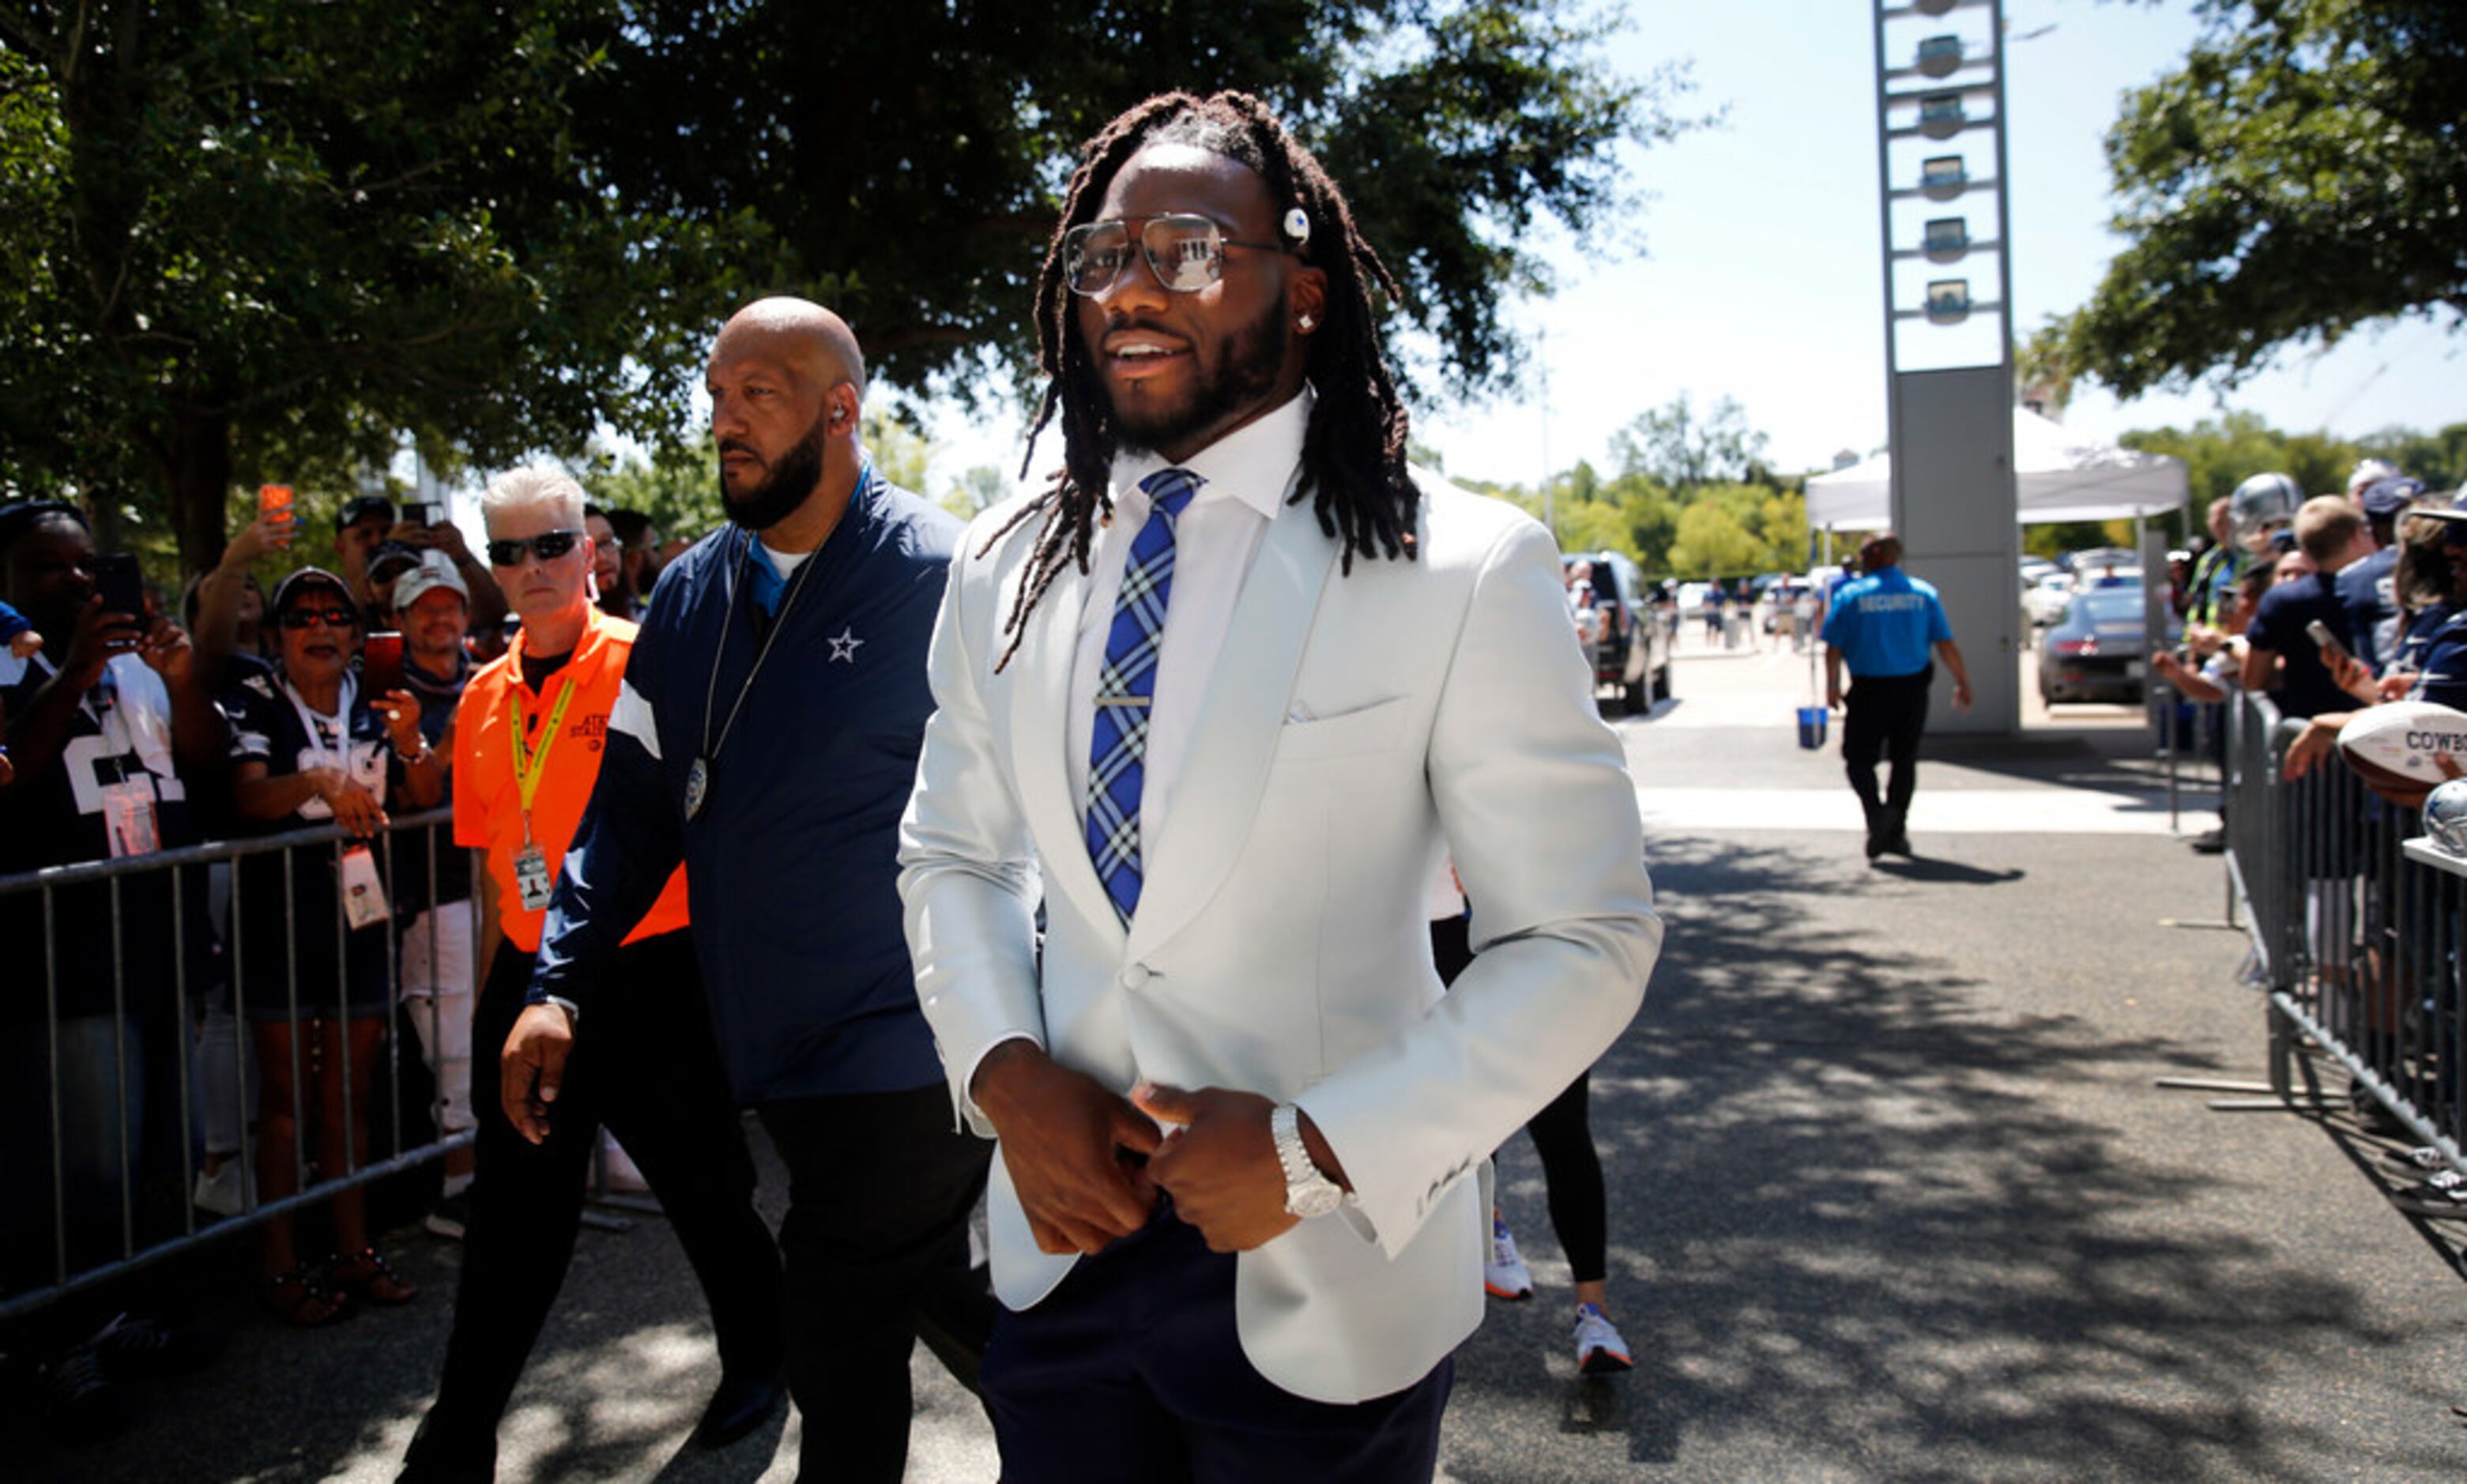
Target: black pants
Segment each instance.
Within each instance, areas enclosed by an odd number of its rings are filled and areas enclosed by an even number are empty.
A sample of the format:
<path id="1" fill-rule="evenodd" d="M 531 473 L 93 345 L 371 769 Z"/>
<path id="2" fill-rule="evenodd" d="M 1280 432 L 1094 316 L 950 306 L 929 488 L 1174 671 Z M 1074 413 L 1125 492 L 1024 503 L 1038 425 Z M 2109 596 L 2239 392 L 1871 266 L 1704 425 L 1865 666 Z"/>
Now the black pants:
<path id="1" fill-rule="evenodd" d="M 811 1480 L 899 1482 L 904 1473 L 911 1414 L 910 1359 L 918 1334 L 972 1390 L 997 1308 L 982 1270 L 967 1267 L 966 1219 L 985 1186 L 992 1145 L 954 1130 L 949 1093 L 939 1084 L 912 1091 L 776 1100 L 759 1105 L 758 1113 L 790 1174 L 789 1207 L 779 1236 L 785 1262 L 789 1387 L 803 1417 L 800 1476 Z"/>
<path id="2" fill-rule="evenodd" d="M 985 1394 L 995 1422 L 1004 1484 L 1422 1484 L 1434 1475 L 1441 1418 L 1454 1378 L 1450 1359 L 1403 1390 L 1350 1405 L 1312 1401 L 1284 1390 L 1258 1373 L 1242 1349 L 1235 1315 L 1236 1256 L 1208 1251 L 1203 1238 L 1162 1200 L 1148 1225 L 1080 1261 L 1052 1293 L 1027 1311 L 1002 1313 L 985 1369 Z"/>
<path id="3" fill-rule="evenodd" d="M 1855 676 L 1846 696 L 1842 753 L 1847 777 L 1865 811 L 1868 834 L 1899 834 L 1906 830 L 1908 809 L 1915 789 L 1917 750 L 1925 726 L 1934 669 L 1932 665 L 1906 676 Z M 1879 798 L 1875 774 L 1880 753 L 1890 763 L 1887 792 Z"/>
<path id="4" fill-rule="evenodd" d="M 1543 1165 L 1549 1209 L 1553 1228 L 1570 1262 L 1573 1283 L 1600 1281 L 1607 1277 L 1607 1197 L 1601 1166 L 1589 1130 L 1589 1069 L 1530 1119 L 1526 1127 Z M 1431 922 L 1435 965 L 1444 983 L 1451 984 L 1471 959 L 1468 916 L 1462 914 Z"/>
<path id="5" fill-rule="evenodd" d="M 770 1375 L 780 1371 L 783 1347 L 781 1260 L 753 1201 L 756 1174 L 721 1069 L 689 931 L 678 931 L 624 947 L 576 1044 L 545 1143 L 532 1146 L 509 1123 L 499 1094 L 499 1054 L 522 1008 L 534 956 L 507 944 L 496 955 L 475 1012 L 473 1075 L 477 1158 L 454 1320 L 437 1400 L 412 1444 L 408 1460 L 429 1466 L 493 1467 L 496 1427 L 570 1265 L 589 1162 L 603 1123 L 615 1132 L 658 1199 L 704 1289 L 724 1370 L 731 1375 Z"/>

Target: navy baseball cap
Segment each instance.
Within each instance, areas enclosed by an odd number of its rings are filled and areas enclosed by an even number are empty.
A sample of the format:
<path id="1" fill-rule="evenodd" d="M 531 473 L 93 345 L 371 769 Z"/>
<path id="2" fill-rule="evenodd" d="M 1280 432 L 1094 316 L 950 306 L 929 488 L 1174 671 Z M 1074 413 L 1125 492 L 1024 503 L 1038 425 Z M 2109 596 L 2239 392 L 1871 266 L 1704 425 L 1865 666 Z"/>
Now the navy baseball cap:
<path id="1" fill-rule="evenodd" d="M 346 606 L 357 607 L 347 582 L 333 573 L 314 567 L 306 567 L 288 573 L 277 585 L 268 603 L 267 612 L 280 615 L 293 604 L 303 593 L 312 589 L 324 589 L 337 596 Z"/>
<path id="2" fill-rule="evenodd" d="M 347 528 L 373 513 L 382 514 L 390 529 L 397 518 L 396 507 L 388 497 L 378 494 L 364 494 L 355 497 L 344 505 L 337 518 L 337 530 Z"/>
<path id="3" fill-rule="evenodd" d="M 2411 477 L 2396 476 L 2378 480 L 2366 487 L 2359 498 L 2363 511 L 2367 518 L 2377 521 L 2389 521 L 2422 496 L 2426 489 L 2425 482 Z"/>

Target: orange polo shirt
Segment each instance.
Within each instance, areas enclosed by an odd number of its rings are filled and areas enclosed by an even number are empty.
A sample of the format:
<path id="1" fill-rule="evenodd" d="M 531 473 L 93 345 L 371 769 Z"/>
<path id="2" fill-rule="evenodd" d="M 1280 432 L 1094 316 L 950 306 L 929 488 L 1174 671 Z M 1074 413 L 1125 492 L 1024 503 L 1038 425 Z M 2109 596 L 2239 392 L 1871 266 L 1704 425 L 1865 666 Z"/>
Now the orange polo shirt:
<path id="1" fill-rule="evenodd" d="M 593 790 L 637 624 L 606 616 L 592 604 L 575 651 L 536 692 L 523 683 L 521 658 L 528 634 L 520 634 L 507 654 L 475 672 L 463 694 L 457 720 L 453 779 L 454 837 L 461 846 L 486 849 L 487 868 L 497 888 L 500 918 L 507 938 L 526 952 L 538 952 L 545 912 L 523 908 L 512 862 L 526 839 L 521 792 L 510 740 L 518 696 L 528 750 L 536 753 L 566 683 L 575 686 L 555 740 L 548 747 L 532 803 L 530 829 L 555 881 Z M 623 940 L 628 943 L 688 926 L 686 873 L 681 866 L 671 876 L 650 911 Z"/>

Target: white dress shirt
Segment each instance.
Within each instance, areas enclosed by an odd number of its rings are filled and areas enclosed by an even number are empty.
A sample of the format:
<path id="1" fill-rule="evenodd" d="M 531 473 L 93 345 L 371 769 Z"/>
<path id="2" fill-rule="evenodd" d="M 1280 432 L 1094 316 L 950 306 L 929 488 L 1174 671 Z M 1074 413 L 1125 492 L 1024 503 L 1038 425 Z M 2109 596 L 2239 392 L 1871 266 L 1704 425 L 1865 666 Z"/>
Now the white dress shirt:
<path id="1" fill-rule="evenodd" d="M 1118 455 L 1111 473 L 1112 520 L 1098 534 L 1092 555 L 1086 605 L 1080 617 L 1070 694 L 1066 754 L 1074 798 L 1086 810 L 1095 696 L 1131 545 L 1151 515 L 1152 503 L 1139 482 L 1167 467 L 1185 468 L 1203 481 L 1175 524 L 1176 560 L 1154 683 L 1140 816 L 1143 859 L 1152 860 L 1168 820 L 1173 791 L 1244 580 L 1299 463 L 1314 397 L 1307 389 L 1282 406 L 1177 464 L 1154 453 Z"/>

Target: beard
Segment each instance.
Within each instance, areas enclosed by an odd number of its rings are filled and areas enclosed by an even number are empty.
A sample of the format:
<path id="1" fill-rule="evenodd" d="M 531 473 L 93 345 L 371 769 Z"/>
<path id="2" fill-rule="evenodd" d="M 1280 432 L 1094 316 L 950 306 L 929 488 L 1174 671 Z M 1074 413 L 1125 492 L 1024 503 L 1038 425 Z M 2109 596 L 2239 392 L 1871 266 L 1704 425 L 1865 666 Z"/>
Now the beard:
<path id="1" fill-rule="evenodd" d="M 727 486 L 724 466 L 719 472 L 719 485 L 724 513 L 732 523 L 753 531 L 768 529 L 801 506 L 820 482 L 823 474 L 826 416 L 819 413 L 808 433 L 769 467 L 764 480 L 741 498 L 731 494 Z"/>
<path id="2" fill-rule="evenodd" d="M 1123 446 L 1133 452 L 1155 453 L 1169 445 L 1181 443 L 1233 419 L 1239 413 L 1263 402 L 1274 393 L 1284 361 L 1287 297 L 1282 291 L 1259 318 L 1223 344 L 1213 365 L 1208 368 L 1188 404 L 1179 408 L 1113 408 Z"/>

